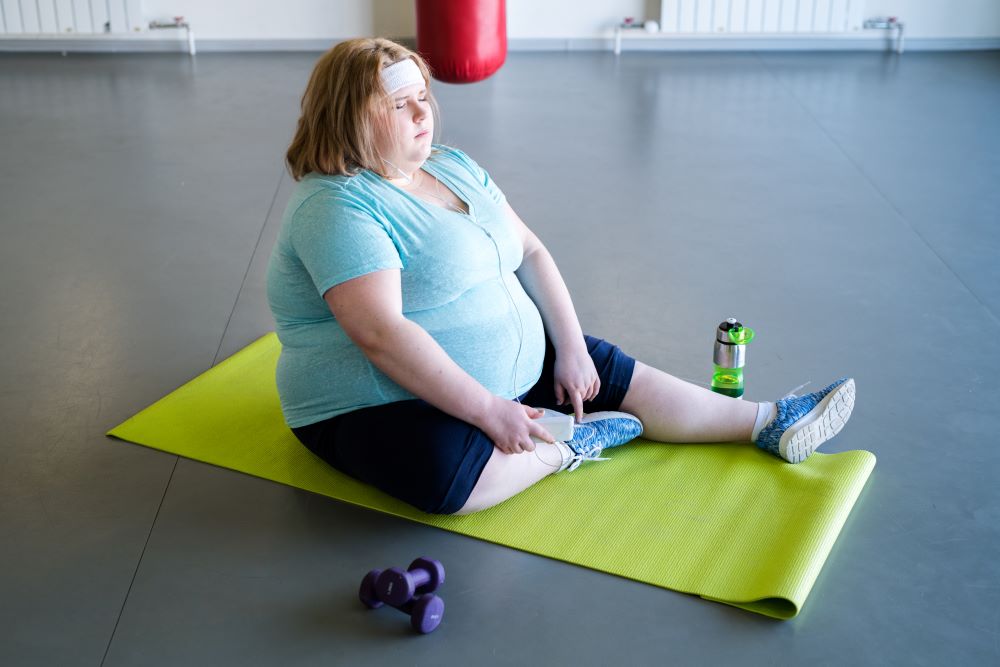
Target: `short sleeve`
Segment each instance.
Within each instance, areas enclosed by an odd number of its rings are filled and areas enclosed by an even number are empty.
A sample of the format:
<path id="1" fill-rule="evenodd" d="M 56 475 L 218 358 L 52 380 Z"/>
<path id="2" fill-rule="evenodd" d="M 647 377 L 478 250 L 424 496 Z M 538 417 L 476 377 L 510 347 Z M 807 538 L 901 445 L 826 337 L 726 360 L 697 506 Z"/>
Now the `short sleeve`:
<path id="1" fill-rule="evenodd" d="M 362 275 L 381 270 L 403 268 L 400 255 L 386 228 L 362 202 L 346 194 L 317 193 L 302 204 L 292 217 L 289 238 L 292 247 L 302 262 L 321 296 L 331 287 Z"/>
<path id="2" fill-rule="evenodd" d="M 469 170 L 478 183 L 482 184 L 488 195 L 491 200 L 498 204 L 503 204 L 506 200 L 505 195 L 485 170 L 462 150 L 450 147 L 446 149 L 452 156 L 456 160 L 464 167 Z"/>

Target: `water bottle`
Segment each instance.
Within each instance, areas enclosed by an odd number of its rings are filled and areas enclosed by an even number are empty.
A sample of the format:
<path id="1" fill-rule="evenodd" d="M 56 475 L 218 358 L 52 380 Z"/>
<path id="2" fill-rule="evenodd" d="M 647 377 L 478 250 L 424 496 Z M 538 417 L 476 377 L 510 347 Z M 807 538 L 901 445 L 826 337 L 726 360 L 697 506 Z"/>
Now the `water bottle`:
<path id="1" fill-rule="evenodd" d="M 744 392 L 744 379 L 743 370 L 746 358 L 746 346 L 754 337 L 754 331 L 744 326 L 734 318 L 728 318 L 717 327 L 713 356 L 714 368 L 711 384 L 711 390 L 731 397 L 741 399 Z"/>

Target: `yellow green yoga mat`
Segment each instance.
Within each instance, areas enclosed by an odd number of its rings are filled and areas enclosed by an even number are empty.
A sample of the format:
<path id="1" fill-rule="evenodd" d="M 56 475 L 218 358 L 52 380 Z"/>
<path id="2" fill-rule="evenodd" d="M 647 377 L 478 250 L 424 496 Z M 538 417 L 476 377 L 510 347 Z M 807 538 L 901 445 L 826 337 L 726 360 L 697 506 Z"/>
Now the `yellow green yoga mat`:
<path id="1" fill-rule="evenodd" d="M 517 496 L 489 510 L 466 516 L 428 515 L 333 470 L 299 444 L 283 421 L 273 377 L 280 346 L 275 335 L 270 333 L 109 432 L 117 438 L 297 487 L 333 498 L 510 547 L 724 603 L 780 619 L 793 618 L 802 607 L 846 519 L 875 464 L 875 456 L 865 451 L 814 455 L 799 465 L 789 465 L 747 444 L 669 445 L 640 441 L 607 452 L 611 461 L 590 463 L 573 472 L 550 476 Z"/>

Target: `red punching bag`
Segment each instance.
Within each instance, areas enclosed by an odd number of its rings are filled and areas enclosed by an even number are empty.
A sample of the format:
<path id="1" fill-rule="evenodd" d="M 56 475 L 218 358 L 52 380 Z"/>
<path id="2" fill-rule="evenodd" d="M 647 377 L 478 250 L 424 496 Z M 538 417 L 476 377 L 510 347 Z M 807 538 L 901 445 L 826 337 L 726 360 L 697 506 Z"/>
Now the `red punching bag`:
<path id="1" fill-rule="evenodd" d="M 451 83 L 470 83 L 487 78 L 501 67 L 507 57 L 505 0 L 416 0 L 417 49 L 427 61 L 436 79 Z"/>

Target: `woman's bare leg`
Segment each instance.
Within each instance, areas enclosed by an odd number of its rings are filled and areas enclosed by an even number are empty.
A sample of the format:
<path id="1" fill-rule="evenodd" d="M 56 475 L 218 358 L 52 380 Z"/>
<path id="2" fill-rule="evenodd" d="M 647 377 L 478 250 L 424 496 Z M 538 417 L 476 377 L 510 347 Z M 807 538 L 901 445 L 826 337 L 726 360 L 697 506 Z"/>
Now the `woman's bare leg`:
<path id="1" fill-rule="evenodd" d="M 525 452 L 518 454 L 506 454 L 495 447 L 491 456 L 467 502 L 456 514 L 466 514 L 491 507 L 519 493 L 559 469 L 562 455 L 555 445 L 538 443 L 534 452 Z"/>
<path id="2" fill-rule="evenodd" d="M 757 403 L 733 399 L 679 379 L 664 372 L 637 361 L 631 382 L 620 409 L 639 418 L 644 425 L 643 438 L 661 442 L 690 443 L 730 442 L 749 442 L 758 409 Z"/>
<path id="3" fill-rule="evenodd" d="M 757 413 L 757 403 L 733 399 L 684 381 L 637 361 L 631 382 L 620 409 L 639 418 L 644 425 L 643 438 L 662 442 L 695 443 L 749 441 Z M 517 494 L 558 470 L 562 455 L 554 445 L 539 444 L 534 452 L 508 455 L 495 448 L 467 502 L 456 514 L 467 514 L 491 507 Z"/>

